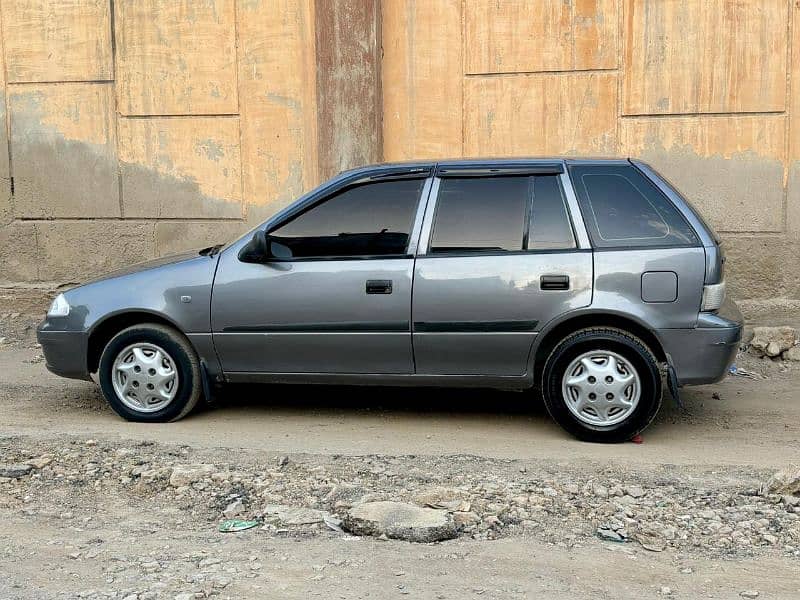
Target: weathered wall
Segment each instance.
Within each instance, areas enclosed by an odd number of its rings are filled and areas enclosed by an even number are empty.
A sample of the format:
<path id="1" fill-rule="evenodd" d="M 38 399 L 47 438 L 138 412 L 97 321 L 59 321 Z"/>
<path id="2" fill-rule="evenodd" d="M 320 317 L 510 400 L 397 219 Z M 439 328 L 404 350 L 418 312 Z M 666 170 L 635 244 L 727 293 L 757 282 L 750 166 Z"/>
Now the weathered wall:
<path id="1" fill-rule="evenodd" d="M 380 159 L 380 120 L 378 47 L 379 13 L 377 0 L 85 0 L 0 0 L 0 283 L 78 281 L 92 273 L 174 251 L 229 239 L 338 170 Z"/>
<path id="2" fill-rule="evenodd" d="M 793 0 L 441 0 L 434 2 L 385 0 L 383 7 L 384 152 L 386 160 L 439 156 L 576 154 L 638 156 L 650 162 L 686 193 L 724 236 L 730 257 L 729 274 L 737 298 L 763 304 L 782 299 L 800 301 L 800 3 Z"/>
<path id="3" fill-rule="evenodd" d="M 574 154 L 640 156 L 652 163 L 687 193 L 723 234 L 731 257 L 730 276 L 737 297 L 753 301 L 800 298 L 800 3 L 789 0 L 268 0 L 0 0 L 0 282 L 70 281 L 119 264 L 231 237 L 343 168 L 372 161 L 444 156 Z"/>

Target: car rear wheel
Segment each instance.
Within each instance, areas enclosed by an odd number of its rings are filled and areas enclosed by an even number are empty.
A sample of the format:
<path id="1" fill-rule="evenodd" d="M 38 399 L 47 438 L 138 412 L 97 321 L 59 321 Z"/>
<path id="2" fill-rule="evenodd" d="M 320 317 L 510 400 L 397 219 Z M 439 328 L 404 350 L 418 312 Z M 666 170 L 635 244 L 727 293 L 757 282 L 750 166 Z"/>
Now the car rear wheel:
<path id="1" fill-rule="evenodd" d="M 620 442 L 628 440 L 645 429 L 655 417 L 661 405 L 663 392 L 658 362 L 648 347 L 639 339 L 625 331 L 609 328 L 590 328 L 578 331 L 566 337 L 553 350 L 544 367 L 542 386 L 545 405 L 556 422 L 573 435 L 583 440 L 597 442 Z"/>
<path id="2" fill-rule="evenodd" d="M 108 342 L 101 356 L 98 375 L 102 391 L 111 406 L 119 415 L 128 420 L 143 422 L 164 422 L 177 420 L 188 414 L 197 404 L 202 394 L 201 372 L 198 358 L 187 339 L 177 330 L 158 324 L 142 324 L 126 328 L 118 333 Z"/>

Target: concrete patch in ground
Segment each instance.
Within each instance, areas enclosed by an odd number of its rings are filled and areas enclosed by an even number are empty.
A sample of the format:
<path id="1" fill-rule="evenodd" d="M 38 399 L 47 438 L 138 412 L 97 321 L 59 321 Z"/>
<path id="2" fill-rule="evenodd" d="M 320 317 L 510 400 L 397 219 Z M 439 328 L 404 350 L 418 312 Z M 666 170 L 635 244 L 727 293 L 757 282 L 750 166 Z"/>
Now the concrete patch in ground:
<path id="1" fill-rule="evenodd" d="M 457 536 L 457 529 L 451 515 L 444 511 L 427 508 L 422 508 L 402 502 L 380 501 L 356 505 L 344 516 L 343 523 L 346 529 L 358 535 L 386 536 L 390 538 L 422 543 L 451 539 Z"/>

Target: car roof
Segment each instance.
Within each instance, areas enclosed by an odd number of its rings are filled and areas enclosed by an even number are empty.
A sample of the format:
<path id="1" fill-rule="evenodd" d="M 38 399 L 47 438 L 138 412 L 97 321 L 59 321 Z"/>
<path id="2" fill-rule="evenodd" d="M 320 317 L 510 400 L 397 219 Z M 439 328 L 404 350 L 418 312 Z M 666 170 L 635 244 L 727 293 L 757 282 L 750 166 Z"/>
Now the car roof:
<path id="1" fill-rule="evenodd" d="M 441 169 L 483 169 L 497 169 L 510 168 L 581 164 L 629 164 L 629 158 L 613 157 L 574 157 L 555 156 L 551 157 L 516 157 L 494 158 L 464 158 L 452 159 L 399 161 L 370 164 L 343 171 L 341 175 L 355 175 L 359 174 L 372 175 L 381 173 L 406 172 L 436 168 Z"/>

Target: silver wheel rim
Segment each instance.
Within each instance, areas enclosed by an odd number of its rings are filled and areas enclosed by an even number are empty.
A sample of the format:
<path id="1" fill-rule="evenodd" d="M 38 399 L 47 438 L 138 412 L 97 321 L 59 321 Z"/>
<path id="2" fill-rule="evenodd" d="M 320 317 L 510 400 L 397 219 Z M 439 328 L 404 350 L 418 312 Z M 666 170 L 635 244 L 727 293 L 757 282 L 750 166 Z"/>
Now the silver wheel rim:
<path id="1" fill-rule="evenodd" d="M 162 410 L 174 400 L 178 389 L 179 381 L 176 364 L 169 354 L 159 346 L 149 343 L 136 343 L 125 348 L 117 356 L 112 367 L 112 381 L 114 390 L 119 400 L 130 409 L 139 412 L 150 413 Z"/>
<path id="2" fill-rule="evenodd" d="M 605 427 L 617 424 L 623 421 L 636 409 L 641 393 L 641 382 L 637 371 L 628 361 L 618 354 L 610 351 L 599 350 L 584 353 L 573 360 L 566 369 L 562 381 L 562 392 L 565 403 L 572 414 L 582 422 L 590 425 Z"/>

